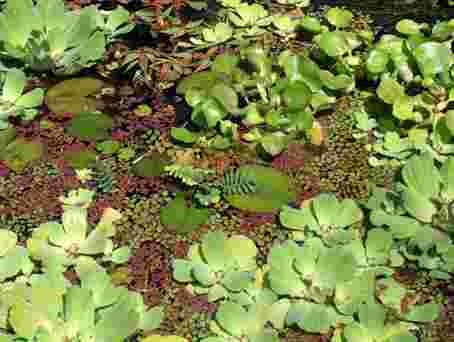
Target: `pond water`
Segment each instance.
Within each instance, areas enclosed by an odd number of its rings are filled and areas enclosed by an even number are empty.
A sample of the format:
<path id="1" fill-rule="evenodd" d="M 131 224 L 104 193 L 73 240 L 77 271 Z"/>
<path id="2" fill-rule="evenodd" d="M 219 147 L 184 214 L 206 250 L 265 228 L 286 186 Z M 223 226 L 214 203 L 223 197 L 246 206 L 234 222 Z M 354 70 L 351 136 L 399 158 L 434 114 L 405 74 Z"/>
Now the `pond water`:
<path id="1" fill-rule="evenodd" d="M 310 342 L 454 342 L 454 92 L 454 5 L 447 1 L 311 0 L 248 1 L 234 0 L 187 1 L 183 0 L 85 0 L 25 1 L 26 6 L 7 0 L 3 6 L 0 25 L 2 95 L 0 105 L 0 338 L 45 341 L 48 333 L 57 341 L 76 341 L 63 330 L 58 314 L 77 328 L 93 324 L 94 340 L 193 342 L 261 341 Z M 74 317 L 55 304 L 50 315 L 42 308 L 60 301 L 74 304 Z M 50 302 L 13 300 L 43 290 Z M 18 312 L 36 312 L 37 320 L 22 321 Z M 128 288 L 128 295 L 121 293 L 105 284 Z M 87 307 L 86 321 L 76 305 Z M 28 22 L 39 14 L 43 22 Z M 38 331 L 39 321 L 49 323 Z M 7 29 L 17 22 L 16 31 Z M 148 317 L 142 311 L 152 308 Z"/>

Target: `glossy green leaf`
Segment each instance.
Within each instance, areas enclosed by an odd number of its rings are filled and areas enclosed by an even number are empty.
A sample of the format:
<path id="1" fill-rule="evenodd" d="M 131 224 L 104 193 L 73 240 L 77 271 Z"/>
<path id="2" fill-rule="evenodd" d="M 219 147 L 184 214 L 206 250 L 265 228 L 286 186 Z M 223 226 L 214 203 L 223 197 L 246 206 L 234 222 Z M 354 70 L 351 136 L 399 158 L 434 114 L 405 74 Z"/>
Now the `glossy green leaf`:
<path id="1" fill-rule="evenodd" d="M 419 68 L 424 77 L 432 77 L 447 70 L 453 63 L 453 55 L 451 49 L 447 46 L 441 43 L 433 42 L 427 42 L 420 45 L 415 49 L 413 53 L 416 60 Z"/>
<path id="2" fill-rule="evenodd" d="M 391 78 L 385 78 L 381 80 L 381 81 L 377 90 L 377 95 L 386 103 L 390 104 L 394 104 L 398 100 L 406 96 L 404 87 L 395 80 Z"/>
<path id="3" fill-rule="evenodd" d="M 186 143 L 190 144 L 196 142 L 197 138 L 196 134 L 183 127 L 172 127 L 171 132 L 171 137 L 175 139 L 184 143 Z"/>
<path id="4" fill-rule="evenodd" d="M 339 57 L 344 55 L 351 50 L 350 46 L 345 36 L 339 32 L 326 32 L 321 34 L 319 42 L 320 47 L 324 53 L 331 57 Z"/>
<path id="5" fill-rule="evenodd" d="M 283 100 L 287 106 L 291 110 L 301 110 L 305 108 L 309 103 L 311 95 L 311 91 L 305 83 L 301 81 L 295 81 L 287 86 L 282 95 Z"/>
<path id="6" fill-rule="evenodd" d="M 367 58 L 366 64 L 367 68 L 368 71 L 374 74 L 379 74 L 385 71 L 387 66 L 389 62 L 389 55 L 384 51 L 377 49 L 373 49 L 369 54 Z"/>
<path id="7" fill-rule="evenodd" d="M 412 35 L 419 34 L 421 29 L 422 25 L 410 19 L 401 19 L 396 25 L 396 30 L 401 33 L 407 35 Z"/>
<path id="8" fill-rule="evenodd" d="M 338 28 L 345 28 L 351 25 L 352 19 L 353 19 L 353 15 L 350 11 L 336 7 L 332 7 L 326 12 L 325 17 L 331 25 L 335 26 Z"/>

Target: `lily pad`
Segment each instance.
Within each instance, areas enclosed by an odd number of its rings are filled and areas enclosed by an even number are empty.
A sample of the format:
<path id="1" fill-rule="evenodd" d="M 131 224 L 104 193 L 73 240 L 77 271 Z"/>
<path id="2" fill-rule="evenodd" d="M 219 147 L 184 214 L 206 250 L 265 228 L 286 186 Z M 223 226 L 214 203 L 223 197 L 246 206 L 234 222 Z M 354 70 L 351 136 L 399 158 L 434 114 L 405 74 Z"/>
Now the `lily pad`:
<path id="1" fill-rule="evenodd" d="M 192 207 L 187 207 L 183 195 L 178 194 L 176 198 L 166 207 L 161 210 L 160 217 L 161 223 L 168 228 L 180 234 L 189 233 L 197 229 L 201 225 L 205 223 L 208 219 L 209 214 L 208 209 L 199 209 Z"/>
<path id="2" fill-rule="evenodd" d="M 226 197 L 227 201 L 233 206 L 240 209 L 253 212 L 273 212 L 279 209 L 284 205 L 296 199 L 296 195 L 290 188 L 290 184 L 288 176 L 274 169 L 258 165 L 245 165 L 238 170 L 248 174 L 255 180 L 256 186 L 256 191 L 253 193 L 243 195 L 237 194 L 231 195 Z"/>
<path id="3" fill-rule="evenodd" d="M 45 100 L 46 104 L 52 112 L 58 115 L 63 115 L 66 113 L 78 114 L 84 112 L 92 112 L 96 110 L 96 101 L 93 96 L 105 85 L 103 81 L 95 78 L 84 77 L 82 78 L 76 78 L 63 81 L 57 84 L 48 90 Z"/>
<path id="4" fill-rule="evenodd" d="M 88 112 L 83 112 L 74 117 L 70 122 L 67 128 L 67 132 L 71 135 L 76 137 L 84 141 L 95 141 L 104 140 L 109 138 L 109 130 L 113 128 L 113 121 L 109 116 L 105 114 Z"/>
<path id="5" fill-rule="evenodd" d="M 45 153 L 45 147 L 43 143 L 35 141 L 29 141 L 23 138 L 18 138 L 12 142 L 2 151 L 0 155 L 0 159 L 6 164 L 6 166 L 14 171 L 19 173 L 25 170 L 25 168 L 34 162 L 42 158 Z"/>
<path id="6" fill-rule="evenodd" d="M 141 160 L 134 164 L 132 170 L 135 175 L 142 177 L 153 177 L 162 175 L 165 171 L 165 167 L 168 163 L 168 159 L 158 153 L 155 153 L 151 156 L 142 158 Z"/>

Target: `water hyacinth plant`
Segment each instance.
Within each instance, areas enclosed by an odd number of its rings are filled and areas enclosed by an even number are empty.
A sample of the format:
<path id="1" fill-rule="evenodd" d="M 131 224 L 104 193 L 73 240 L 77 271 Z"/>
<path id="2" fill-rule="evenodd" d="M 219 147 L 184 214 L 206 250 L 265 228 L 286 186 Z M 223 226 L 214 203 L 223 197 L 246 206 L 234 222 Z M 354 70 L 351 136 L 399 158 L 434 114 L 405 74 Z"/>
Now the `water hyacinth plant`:
<path id="1" fill-rule="evenodd" d="M 78 13 L 67 9 L 63 0 L 46 0 L 40 1 L 35 5 L 32 0 L 17 1 L 8 0 L 0 15 L 0 23 L 1 31 L 0 40 L 3 44 L 2 54 L 24 62 L 28 66 L 37 71 L 51 71 L 58 74 L 72 74 L 92 65 L 103 56 L 107 43 L 118 35 L 129 32 L 133 27 L 129 22 L 129 13 L 120 7 L 109 14 L 106 19 L 94 6 L 85 7 Z"/>

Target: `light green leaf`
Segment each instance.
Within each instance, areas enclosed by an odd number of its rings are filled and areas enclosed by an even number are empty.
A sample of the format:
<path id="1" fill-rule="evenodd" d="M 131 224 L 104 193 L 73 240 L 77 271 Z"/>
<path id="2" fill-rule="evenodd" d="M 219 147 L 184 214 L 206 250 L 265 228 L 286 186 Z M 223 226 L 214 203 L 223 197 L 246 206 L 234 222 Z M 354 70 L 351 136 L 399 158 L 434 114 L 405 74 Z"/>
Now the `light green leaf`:
<path id="1" fill-rule="evenodd" d="M 213 269 L 218 270 L 223 269 L 224 265 L 228 264 L 229 260 L 225 260 L 230 257 L 229 252 L 233 252 L 226 249 L 226 236 L 223 232 L 219 231 L 206 233 L 202 240 L 201 249 L 203 256 L 206 261 Z"/>
<path id="2" fill-rule="evenodd" d="M 231 87 L 224 83 L 218 83 L 209 90 L 209 94 L 218 100 L 224 107 L 228 112 L 233 113 L 238 111 L 238 100 L 239 102 L 238 96 L 235 90 Z"/>
<path id="3" fill-rule="evenodd" d="M 156 330 L 154 329 L 160 328 L 159 327 L 164 319 L 165 312 L 164 311 L 164 307 L 160 306 L 157 306 L 150 309 L 144 313 L 142 315 L 138 328 L 145 331 Z"/>
<path id="4" fill-rule="evenodd" d="M 431 202 L 429 198 L 424 197 L 417 191 L 412 188 L 406 188 L 402 194 L 403 204 L 406 210 L 413 216 L 419 220 L 426 223 L 430 223 L 437 210 L 436 206 Z"/>
<path id="5" fill-rule="evenodd" d="M 113 251 L 112 254 L 111 258 L 113 263 L 118 264 L 126 263 L 129 259 L 131 252 L 131 251 L 129 246 L 125 246 L 118 248 Z"/>
<path id="6" fill-rule="evenodd" d="M 339 32 L 326 32 L 321 34 L 319 42 L 320 47 L 324 53 L 331 57 L 339 57 L 344 55 L 350 50 L 350 46 L 345 36 Z"/>
<path id="7" fill-rule="evenodd" d="M 17 235 L 13 232 L 9 230 L 4 229 L 0 229 L 0 257 L 4 256 L 16 246 L 17 240 Z"/>
<path id="8" fill-rule="evenodd" d="M 26 108 L 33 108 L 41 105 L 43 101 L 44 95 L 44 90 L 40 88 L 36 88 L 24 94 L 25 95 L 20 96 L 16 103 L 16 106 Z"/>
<path id="9" fill-rule="evenodd" d="M 434 165 L 434 161 L 429 155 L 425 154 L 425 155 L 411 157 L 402 170 L 402 177 L 407 185 L 415 191 L 423 196 L 427 199 L 434 198 L 438 196 L 440 189 L 440 176 L 438 170 Z"/>
<path id="10" fill-rule="evenodd" d="M 336 7 L 333 7 L 329 9 L 325 15 L 325 17 L 331 25 L 335 26 L 338 28 L 345 28 L 351 25 L 352 19 L 353 19 L 353 15 L 350 11 Z"/>
<path id="11" fill-rule="evenodd" d="M 181 282 L 190 282 L 193 280 L 192 273 L 192 268 L 193 262 L 182 259 L 177 259 L 173 261 L 173 277 L 176 281 Z"/>
<path id="12" fill-rule="evenodd" d="M 401 19 L 396 25 L 396 27 L 397 31 L 403 34 L 408 35 L 412 35 L 419 34 L 421 29 L 423 25 L 416 22 L 410 19 Z"/>
<path id="13" fill-rule="evenodd" d="M 26 77 L 24 73 L 20 70 L 14 68 L 7 71 L 5 82 L 3 86 L 2 97 L 3 101 L 13 103 L 19 98 L 26 84 Z"/>
<path id="14" fill-rule="evenodd" d="M 405 314 L 405 319 L 411 321 L 415 322 L 428 323 L 435 321 L 439 316 L 441 312 L 441 308 L 440 304 L 434 303 L 426 303 L 428 304 L 417 305 L 411 308 L 409 313 Z"/>
<path id="15" fill-rule="evenodd" d="M 398 100 L 402 98 L 406 97 L 405 90 L 403 86 L 399 84 L 396 80 L 387 77 L 387 78 L 382 79 L 377 89 L 377 95 L 386 103 L 390 104 L 394 104 Z"/>
<path id="16" fill-rule="evenodd" d="M 330 306 L 303 301 L 300 301 L 292 305 L 288 313 L 287 323 L 289 324 L 289 319 L 296 322 L 300 328 L 310 333 L 327 333 L 331 327 L 335 325 L 337 320 L 337 315 L 334 309 Z"/>
<path id="17" fill-rule="evenodd" d="M 258 250 L 253 240 L 241 235 L 234 235 L 225 241 L 225 248 L 229 256 L 232 260 L 228 262 L 234 261 L 237 266 L 238 267 L 243 270 L 247 270 L 251 269 L 251 264 L 254 269 L 256 266 L 256 258 Z"/>
<path id="18" fill-rule="evenodd" d="M 421 44 L 415 49 L 413 53 L 416 60 L 419 68 L 421 72 L 425 78 L 434 76 L 447 70 L 453 63 L 453 57 L 451 49 L 446 45 L 441 43 L 435 42 L 428 42 Z"/>
<path id="19" fill-rule="evenodd" d="M 384 51 L 377 49 L 373 49 L 369 54 L 368 58 L 366 63 L 368 71 L 375 74 L 379 74 L 385 71 L 387 66 L 389 62 L 389 55 Z"/>
<path id="20" fill-rule="evenodd" d="M 217 279 L 215 273 L 205 264 L 195 264 L 192 269 L 192 274 L 195 279 L 203 286 L 211 286 L 216 283 Z"/>
<path id="21" fill-rule="evenodd" d="M 290 229 L 303 230 L 307 227 L 317 227 L 317 222 L 314 216 L 309 208 L 305 208 L 297 209 L 290 207 L 284 207 L 280 213 L 280 221 L 283 226 Z"/>
<path id="22" fill-rule="evenodd" d="M 247 328 L 246 311 L 242 306 L 236 303 L 227 301 L 220 305 L 216 314 L 216 320 L 222 328 L 226 330 L 230 334 L 236 337 L 241 337 Z"/>

